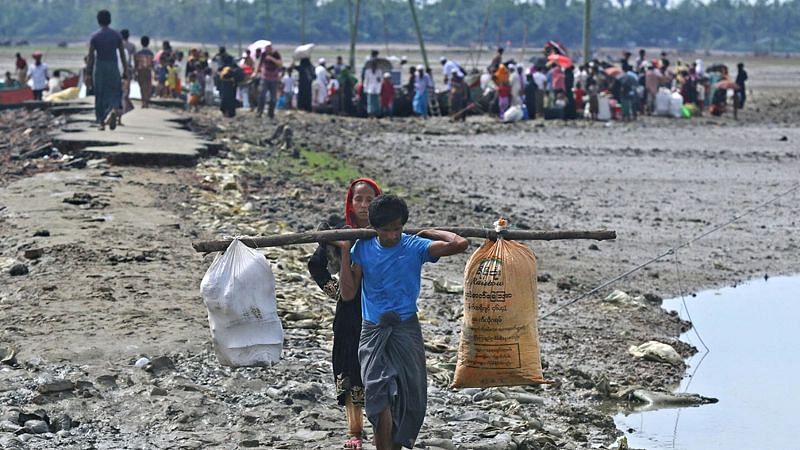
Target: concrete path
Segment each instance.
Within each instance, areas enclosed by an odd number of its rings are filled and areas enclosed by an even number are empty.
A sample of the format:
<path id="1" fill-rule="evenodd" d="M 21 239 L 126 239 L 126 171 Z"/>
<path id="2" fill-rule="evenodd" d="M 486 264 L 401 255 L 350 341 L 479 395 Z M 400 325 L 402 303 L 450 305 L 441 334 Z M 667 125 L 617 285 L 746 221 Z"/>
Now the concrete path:
<path id="1" fill-rule="evenodd" d="M 145 110 L 139 107 L 123 116 L 122 120 L 124 124 L 112 131 L 108 127 L 103 131 L 98 130 L 94 122 L 94 114 L 80 114 L 71 116 L 69 124 L 54 138 L 54 142 L 73 151 L 79 150 L 97 157 L 104 157 L 115 163 L 155 165 L 191 165 L 195 163 L 198 156 L 205 153 L 211 143 L 200 138 L 184 127 L 190 119 L 167 110 L 150 108 Z"/>

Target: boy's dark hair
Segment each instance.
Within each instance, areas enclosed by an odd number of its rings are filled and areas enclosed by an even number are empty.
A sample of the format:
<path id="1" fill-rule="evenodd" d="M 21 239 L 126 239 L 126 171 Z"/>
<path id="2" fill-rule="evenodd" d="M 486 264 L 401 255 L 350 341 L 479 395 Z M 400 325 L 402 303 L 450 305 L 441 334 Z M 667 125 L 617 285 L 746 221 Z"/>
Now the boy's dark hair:
<path id="1" fill-rule="evenodd" d="M 109 11 L 104 9 L 105 10 L 100 10 L 97 14 L 97 21 L 100 26 L 106 26 L 110 25 L 111 21 L 111 15 Z"/>
<path id="2" fill-rule="evenodd" d="M 53 76 L 55 77 L 59 77 L 61 72 L 61 71 L 57 69 L 53 71 Z"/>
<path id="3" fill-rule="evenodd" d="M 123 39 L 127 40 L 129 37 L 129 30 L 127 29 L 123 29 L 121 30 L 120 31 L 120 35 L 121 35 Z"/>
<path id="4" fill-rule="evenodd" d="M 142 46 L 145 47 L 149 46 L 150 40 L 149 36 L 145 35 L 141 37 L 140 41 Z"/>
<path id="5" fill-rule="evenodd" d="M 372 200 L 368 209 L 370 225 L 374 228 L 380 228 L 400 218 L 404 226 L 408 219 L 409 213 L 407 205 L 403 199 L 394 195 L 389 194 L 379 196 Z"/>

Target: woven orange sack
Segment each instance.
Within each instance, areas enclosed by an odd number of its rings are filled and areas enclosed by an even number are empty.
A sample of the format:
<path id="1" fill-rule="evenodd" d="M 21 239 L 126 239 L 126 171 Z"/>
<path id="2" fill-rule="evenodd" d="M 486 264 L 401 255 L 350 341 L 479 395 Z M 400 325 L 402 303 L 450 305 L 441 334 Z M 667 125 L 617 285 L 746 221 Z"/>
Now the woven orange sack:
<path id="1" fill-rule="evenodd" d="M 463 326 L 453 384 L 454 388 L 505 386 L 547 383 L 543 378 L 541 365 L 537 323 L 538 313 L 536 256 L 526 245 L 515 241 L 500 239 L 494 241 L 487 240 L 470 258 L 466 265 L 464 283 L 464 313 Z"/>

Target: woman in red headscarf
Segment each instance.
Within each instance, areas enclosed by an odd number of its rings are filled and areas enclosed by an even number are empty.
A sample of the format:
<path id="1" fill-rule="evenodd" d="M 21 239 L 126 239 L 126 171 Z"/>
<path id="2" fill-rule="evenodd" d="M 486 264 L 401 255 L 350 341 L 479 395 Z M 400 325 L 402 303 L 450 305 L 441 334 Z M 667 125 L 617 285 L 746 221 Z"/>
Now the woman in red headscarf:
<path id="1" fill-rule="evenodd" d="M 333 277 L 341 272 L 341 252 L 349 249 L 351 242 L 339 242 L 341 243 L 321 244 L 309 261 L 308 266 L 311 276 L 326 294 L 337 301 L 333 327 L 333 350 L 332 359 L 338 403 L 345 408 L 348 425 L 349 438 L 345 443 L 345 448 L 362 449 L 364 392 L 363 383 L 361 379 L 358 349 L 362 322 L 360 285 L 357 289 L 355 297 L 352 301 L 343 301 L 340 292 L 338 279 Z M 368 211 L 369 203 L 382 193 L 376 182 L 368 178 L 360 178 L 350 183 L 345 200 L 345 228 L 369 228 Z M 319 228 L 331 228 L 326 222 Z"/>

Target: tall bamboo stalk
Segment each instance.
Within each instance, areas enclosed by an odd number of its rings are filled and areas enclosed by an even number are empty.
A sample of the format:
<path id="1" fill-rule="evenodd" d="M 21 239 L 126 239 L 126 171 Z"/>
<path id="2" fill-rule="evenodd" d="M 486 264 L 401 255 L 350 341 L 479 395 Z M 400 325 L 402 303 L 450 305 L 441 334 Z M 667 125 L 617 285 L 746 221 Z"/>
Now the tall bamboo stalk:
<path id="1" fill-rule="evenodd" d="M 590 28 L 591 6 L 591 0 L 584 0 L 584 6 L 583 29 L 583 52 L 584 56 L 583 58 L 584 64 L 588 63 L 590 59 Z"/>
<path id="2" fill-rule="evenodd" d="M 241 55 L 243 50 L 242 48 L 241 25 L 240 1 L 241 0 L 235 0 L 236 25 L 236 32 L 238 44 L 238 55 Z"/>
<path id="3" fill-rule="evenodd" d="M 301 44 L 305 44 L 306 42 L 306 0 L 300 0 L 301 8 Z"/>
<path id="4" fill-rule="evenodd" d="M 351 70 L 355 71 L 355 51 L 358 29 L 358 24 L 360 13 L 360 0 L 355 0 L 355 10 L 353 11 L 352 7 L 353 5 L 352 0 L 349 0 L 350 30 L 350 49 L 349 62 Z"/>
<path id="5" fill-rule="evenodd" d="M 429 68 L 428 60 L 423 38 L 420 27 L 416 12 L 415 0 L 409 0 L 409 6 L 412 14 L 412 18 L 415 24 L 415 28 L 419 43 L 425 68 Z"/>

